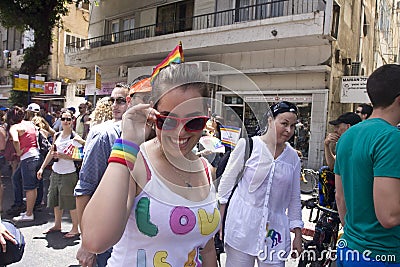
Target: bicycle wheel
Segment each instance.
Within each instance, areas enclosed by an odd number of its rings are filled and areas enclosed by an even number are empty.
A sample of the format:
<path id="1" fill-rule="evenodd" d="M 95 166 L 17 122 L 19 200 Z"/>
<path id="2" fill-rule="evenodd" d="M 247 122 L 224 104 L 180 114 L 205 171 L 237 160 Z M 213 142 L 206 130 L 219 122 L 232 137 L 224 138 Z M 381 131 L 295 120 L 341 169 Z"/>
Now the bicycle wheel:
<path id="1" fill-rule="evenodd" d="M 303 176 L 304 174 L 304 178 L 300 179 L 300 187 L 301 193 L 305 194 L 309 194 L 313 193 L 316 188 L 318 177 L 315 177 L 316 175 L 306 170 L 303 170 L 302 175 Z"/>

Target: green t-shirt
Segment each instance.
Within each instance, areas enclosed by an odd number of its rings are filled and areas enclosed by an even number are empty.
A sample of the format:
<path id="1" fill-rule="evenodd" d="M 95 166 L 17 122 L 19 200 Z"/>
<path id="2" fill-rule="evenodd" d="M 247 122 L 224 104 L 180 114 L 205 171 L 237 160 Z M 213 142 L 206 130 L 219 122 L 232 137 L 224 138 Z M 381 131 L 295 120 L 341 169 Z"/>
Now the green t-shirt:
<path id="1" fill-rule="evenodd" d="M 400 165 L 398 159 L 400 155 L 400 130 L 381 119 L 369 119 L 349 128 L 340 138 L 336 148 L 336 152 L 335 173 L 341 176 L 343 187 L 345 200 L 347 211 L 345 217 L 345 223 L 343 239 L 346 240 L 348 247 L 361 253 L 367 250 L 371 251 L 370 257 L 379 258 L 381 259 L 391 257 L 388 261 L 392 261 L 400 262 L 400 225 L 386 230 L 377 220 L 374 208 L 373 195 L 373 185 L 374 177 L 385 177 L 400 178 Z M 395 255 L 395 260 L 391 255 Z"/>

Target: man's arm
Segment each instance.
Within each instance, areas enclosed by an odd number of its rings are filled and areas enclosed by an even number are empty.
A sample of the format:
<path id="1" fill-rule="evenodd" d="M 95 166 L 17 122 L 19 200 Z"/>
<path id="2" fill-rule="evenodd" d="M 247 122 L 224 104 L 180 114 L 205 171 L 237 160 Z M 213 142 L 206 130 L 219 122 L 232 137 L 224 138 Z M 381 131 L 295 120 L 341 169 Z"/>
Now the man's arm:
<path id="1" fill-rule="evenodd" d="M 340 175 L 335 174 L 335 179 L 336 195 L 335 193 L 337 207 L 338 209 L 340 219 L 343 226 L 345 225 L 345 221 L 344 218 L 347 211 L 346 205 L 345 203 L 344 194 L 341 177 Z"/>
<path id="2" fill-rule="evenodd" d="M 374 201 L 375 213 L 380 224 L 385 228 L 392 228 L 396 226 L 400 225 L 400 178 L 380 177 L 374 177 L 373 193 Z"/>
<path id="3" fill-rule="evenodd" d="M 339 138 L 337 134 L 335 133 L 329 133 L 325 140 L 324 141 L 324 149 L 325 159 L 329 169 L 333 171 L 336 157 L 333 152 L 332 149 L 332 145 L 336 143 L 337 142 Z"/>
<path id="4" fill-rule="evenodd" d="M 84 129 L 82 138 L 85 139 L 86 139 L 90 129 L 89 121 L 90 119 L 89 114 L 85 114 L 87 115 L 84 115 L 83 121 L 84 125 Z"/>

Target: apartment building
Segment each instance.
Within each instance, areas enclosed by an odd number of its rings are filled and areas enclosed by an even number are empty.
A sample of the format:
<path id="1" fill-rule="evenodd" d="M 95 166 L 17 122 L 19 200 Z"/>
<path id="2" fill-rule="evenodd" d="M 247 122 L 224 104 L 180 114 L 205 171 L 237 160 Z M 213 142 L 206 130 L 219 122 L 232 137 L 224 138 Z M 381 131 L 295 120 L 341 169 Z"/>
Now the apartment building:
<path id="1" fill-rule="evenodd" d="M 337 0 L 192 0 L 177 1 L 165 0 L 141 1 L 114 0 L 99 0 L 91 7 L 88 38 L 77 47 L 77 43 L 66 44 L 66 65 L 87 69 L 86 79 L 77 82 L 77 86 L 85 89 L 88 97 L 94 93 L 94 66 L 99 66 L 102 71 L 102 88 L 97 94 L 107 94 L 117 82 L 130 82 L 139 75 L 150 74 L 153 68 L 181 41 L 183 45 L 186 62 L 196 62 L 212 83 L 212 110 L 228 119 L 231 114 L 237 114 L 243 121 L 243 126 L 250 134 L 254 132 L 257 120 L 266 109 L 266 104 L 282 100 L 294 102 L 299 106 L 306 139 L 302 144 L 296 144 L 308 158 L 307 167 L 317 168 L 323 164 L 323 142 L 327 129 L 327 121 L 346 111 L 353 110 L 355 103 L 368 101 L 363 90 L 357 91 L 362 97 L 353 99 L 350 104 L 342 92 L 342 78 L 346 76 L 367 77 L 376 67 L 386 63 L 397 62 L 398 46 L 398 4 L 392 1 L 357 0 L 353 1 Z"/>
<path id="2" fill-rule="evenodd" d="M 86 71 L 78 67 L 70 66 L 65 66 L 64 59 L 65 48 L 67 43 L 76 42 L 79 44 L 80 40 L 84 40 L 88 37 L 89 14 L 89 5 L 81 5 L 69 4 L 69 14 L 62 18 L 63 23 L 62 27 L 55 27 L 53 30 L 53 40 L 49 60 L 49 64 L 41 67 L 37 72 L 37 74 L 44 77 L 46 82 L 58 83 L 61 88 L 58 94 L 41 94 L 34 96 L 31 100 L 40 104 L 48 110 L 57 109 L 66 106 L 78 106 L 80 102 L 84 101 L 84 98 L 75 98 L 76 81 L 80 80 L 85 78 Z M 23 61 L 24 49 L 33 46 L 34 36 L 32 31 L 22 31 L 12 28 L 5 28 L 0 26 L 0 48 L 2 52 L 0 56 L 0 105 L 8 105 L 7 102 L 13 87 L 13 74 L 17 74 Z"/>

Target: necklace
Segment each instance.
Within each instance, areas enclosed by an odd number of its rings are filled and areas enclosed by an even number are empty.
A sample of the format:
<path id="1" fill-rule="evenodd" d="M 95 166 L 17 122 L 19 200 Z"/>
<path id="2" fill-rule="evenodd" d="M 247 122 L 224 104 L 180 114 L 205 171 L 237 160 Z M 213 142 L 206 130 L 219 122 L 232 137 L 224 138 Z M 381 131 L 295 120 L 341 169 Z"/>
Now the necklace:
<path id="1" fill-rule="evenodd" d="M 172 168 L 188 189 L 189 188 L 193 188 L 193 186 L 190 180 L 192 179 L 187 179 L 187 177 L 188 175 L 189 174 L 192 173 L 191 168 L 188 171 L 182 170 L 176 167 L 168 158 L 163 150 L 161 145 L 159 145 L 160 152 L 163 157 L 172 167 Z M 184 175 L 180 173 L 182 171 L 189 173 L 187 174 L 185 175 Z M 155 141 L 157 143 L 158 143 L 156 139 Z"/>

